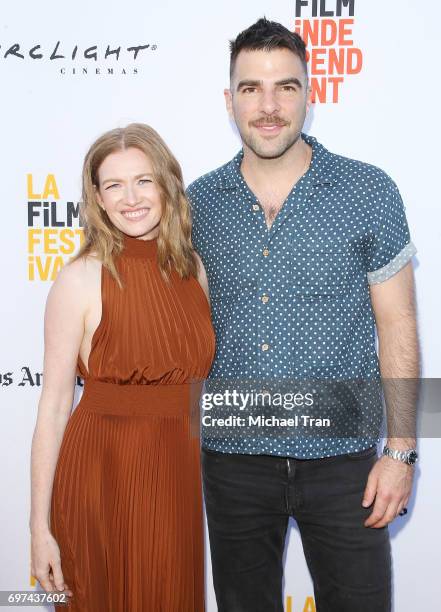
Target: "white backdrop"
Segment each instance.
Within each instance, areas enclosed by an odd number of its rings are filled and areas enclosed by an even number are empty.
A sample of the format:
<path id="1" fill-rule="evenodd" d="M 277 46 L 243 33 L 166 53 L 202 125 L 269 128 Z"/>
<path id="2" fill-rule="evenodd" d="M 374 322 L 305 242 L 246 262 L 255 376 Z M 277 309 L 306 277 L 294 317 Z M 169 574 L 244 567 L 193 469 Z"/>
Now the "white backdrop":
<path id="1" fill-rule="evenodd" d="M 439 284 L 439 252 L 441 219 L 438 182 L 440 125 L 437 111 L 440 92 L 437 63 L 440 4 L 435 0 L 417 3 L 412 0 L 296 1 L 228 0 L 216 2 L 166 0 L 156 3 L 139 0 L 63 3 L 41 0 L 35 3 L 14 2 L 2 8 L 0 31 L 1 124 L 3 149 L 1 190 L 3 229 L 1 248 L 0 465 L 1 500 L 0 545 L 0 590 L 32 589 L 29 568 L 29 454 L 40 389 L 43 348 L 43 310 L 51 278 L 69 253 L 68 239 L 73 236 L 72 249 L 80 244 L 75 217 L 71 227 L 53 226 L 67 221 L 68 202 L 78 203 L 82 159 L 89 144 L 103 131 L 135 120 L 149 123 L 162 135 L 182 164 L 186 183 L 231 158 L 241 145 L 225 113 L 222 91 L 228 84 L 228 40 L 264 14 L 292 29 L 312 17 L 314 3 L 322 7 L 321 24 L 325 37 L 337 28 L 345 30 L 336 43 L 312 45 L 314 78 L 321 88 L 326 81 L 327 93 L 314 106 L 305 128 L 331 150 L 378 165 L 388 172 L 399 186 L 405 202 L 413 240 L 417 246 L 416 271 L 420 329 L 425 377 L 441 377 L 441 358 L 439 354 L 441 297 Z M 435 438 L 420 440 L 421 462 L 416 472 L 416 486 L 406 519 L 397 519 L 391 528 L 394 559 L 395 612 L 405 612 L 438 609 L 441 596 L 437 562 L 441 541 L 437 522 L 441 514 L 439 462 L 440 440 Z M 314 612 L 312 588 L 303 557 L 298 533 L 294 525 L 289 534 L 285 571 L 286 612 Z M 327 71 L 329 47 L 352 58 L 353 74 Z M 216 609 L 207 554 L 207 611 Z M 121 46 L 118 62 L 115 53 L 104 59 L 108 44 L 114 50 Z M 137 60 L 127 48 L 150 45 L 138 51 Z"/>

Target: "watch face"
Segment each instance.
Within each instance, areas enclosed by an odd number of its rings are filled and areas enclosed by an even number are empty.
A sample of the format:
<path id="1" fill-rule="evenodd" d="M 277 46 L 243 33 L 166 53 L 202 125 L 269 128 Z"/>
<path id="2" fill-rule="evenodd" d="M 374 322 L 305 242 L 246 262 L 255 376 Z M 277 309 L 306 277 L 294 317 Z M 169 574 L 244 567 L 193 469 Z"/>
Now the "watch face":
<path id="1" fill-rule="evenodd" d="M 418 456 L 416 451 L 411 451 L 408 456 L 408 463 L 411 465 L 415 464 L 417 460 Z"/>

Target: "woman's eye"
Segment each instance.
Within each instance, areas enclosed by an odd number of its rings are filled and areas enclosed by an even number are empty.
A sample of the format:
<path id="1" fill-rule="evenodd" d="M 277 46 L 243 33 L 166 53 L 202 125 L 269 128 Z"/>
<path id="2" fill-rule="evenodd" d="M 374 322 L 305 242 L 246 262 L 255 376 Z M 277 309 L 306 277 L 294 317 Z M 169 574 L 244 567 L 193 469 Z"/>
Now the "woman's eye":
<path id="1" fill-rule="evenodd" d="M 139 184 L 151 183 L 152 181 L 149 179 L 140 179 L 139 182 Z"/>
<path id="2" fill-rule="evenodd" d="M 113 188 L 118 186 L 118 184 L 114 183 L 116 184 L 112 184 L 107 187 L 106 186 L 106 190 Z"/>

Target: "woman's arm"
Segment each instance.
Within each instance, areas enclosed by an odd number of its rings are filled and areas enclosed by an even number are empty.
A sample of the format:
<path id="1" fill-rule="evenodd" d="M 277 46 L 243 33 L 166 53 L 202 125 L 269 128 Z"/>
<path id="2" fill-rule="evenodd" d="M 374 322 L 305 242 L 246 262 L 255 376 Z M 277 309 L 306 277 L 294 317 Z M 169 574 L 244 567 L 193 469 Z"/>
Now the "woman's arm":
<path id="1" fill-rule="evenodd" d="M 208 281 L 205 268 L 200 257 L 195 250 L 195 254 L 198 266 L 198 281 L 205 293 L 208 301 L 210 305 L 209 288 Z"/>
<path id="2" fill-rule="evenodd" d="M 31 508 L 30 525 L 32 540 L 32 572 L 46 590 L 53 590 L 53 586 L 62 591 L 64 587 L 59 558 L 58 547 L 50 532 L 50 507 L 54 474 L 62 440 L 72 407 L 78 354 L 85 330 L 85 317 L 87 310 L 87 299 L 86 264 L 84 260 L 76 260 L 61 270 L 48 295 L 45 314 L 44 334 L 45 344 L 42 393 L 39 401 L 37 421 L 33 437 L 31 459 Z"/>

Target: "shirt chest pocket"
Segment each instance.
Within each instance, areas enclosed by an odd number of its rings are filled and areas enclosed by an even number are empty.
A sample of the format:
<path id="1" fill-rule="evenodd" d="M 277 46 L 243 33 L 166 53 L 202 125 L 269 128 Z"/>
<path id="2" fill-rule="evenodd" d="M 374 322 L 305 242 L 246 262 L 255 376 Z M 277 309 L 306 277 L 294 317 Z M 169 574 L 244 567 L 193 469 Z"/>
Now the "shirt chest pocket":
<path id="1" fill-rule="evenodd" d="M 304 248 L 294 245 L 291 254 L 291 287 L 295 296 L 307 299 L 336 299 L 348 293 L 351 267 L 351 255 L 349 250 L 343 246 L 329 246 L 318 249 Z"/>

